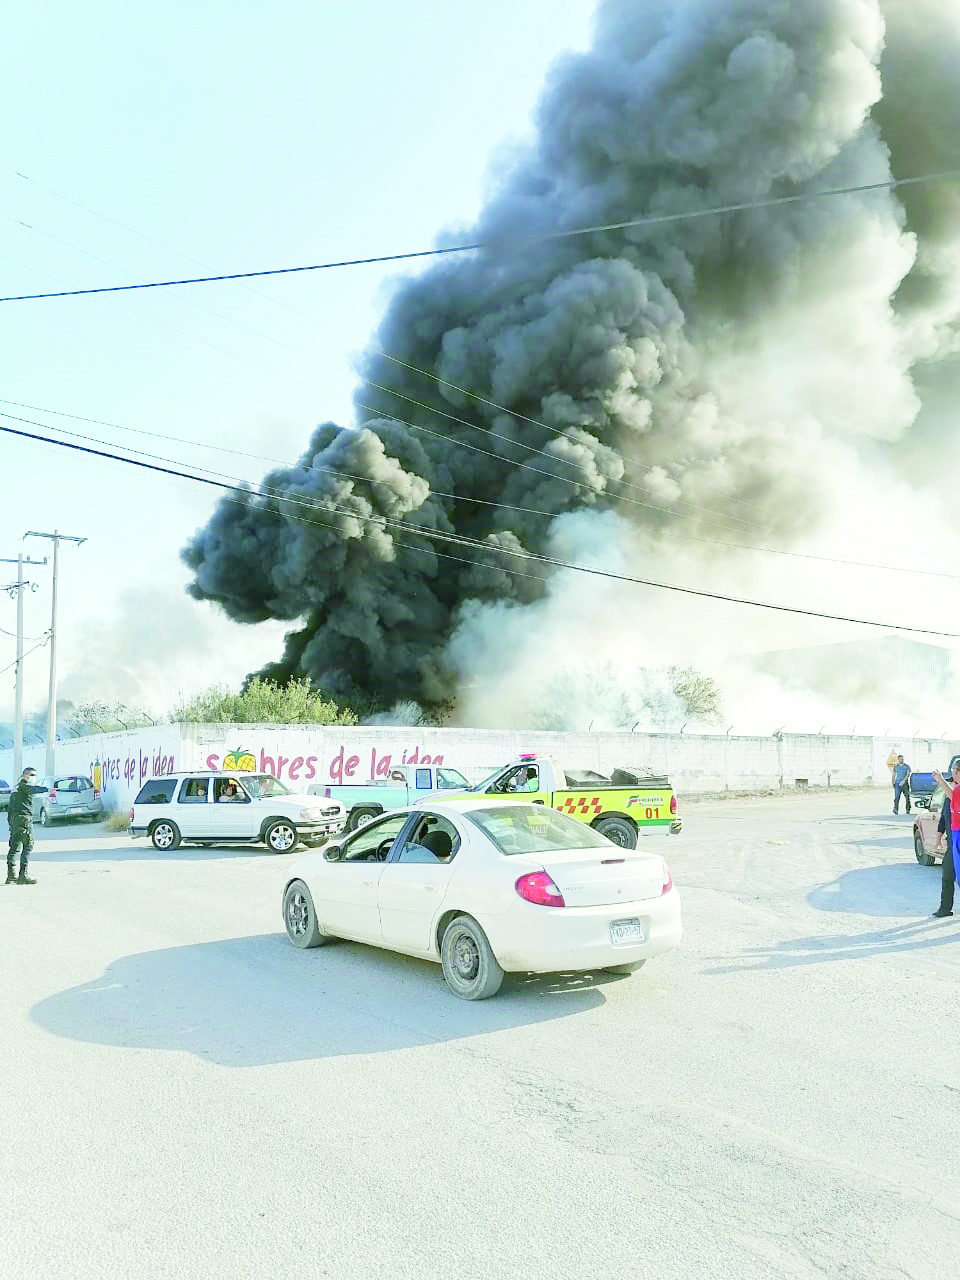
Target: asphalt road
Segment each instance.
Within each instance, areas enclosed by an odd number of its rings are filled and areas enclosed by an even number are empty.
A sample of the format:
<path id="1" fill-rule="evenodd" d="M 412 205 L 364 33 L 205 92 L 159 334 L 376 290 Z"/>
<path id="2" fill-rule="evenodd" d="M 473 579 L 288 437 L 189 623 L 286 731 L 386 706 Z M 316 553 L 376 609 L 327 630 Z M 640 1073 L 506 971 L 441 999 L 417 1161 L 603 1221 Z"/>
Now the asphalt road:
<path id="1" fill-rule="evenodd" d="M 182 849 L 162 857 L 145 844 L 79 825 L 38 832 L 34 888 L 11 886 L 0 891 L 0 1094 L 1 1276 L 19 1280 L 182 1280 L 347 1277 L 424 1280 L 674 1278 L 931 1278 L 960 1274 L 960 1034 L 957 1013 L 960 919 L 933 920 L 941 871 L 914 862 L 909 819 L 887 813 L 886 793 L 839 794 L 689 806 L 683 836 L 659 839 L 682 893 L 686 934 L 682 947 L 633 976 L 514 979 L 495 1000 L 471 1005 L 448 995 L 436 966 L 345 943 L 299 953 L 282 934 L 278 882 L 290 859 L 251 849 Z"/>

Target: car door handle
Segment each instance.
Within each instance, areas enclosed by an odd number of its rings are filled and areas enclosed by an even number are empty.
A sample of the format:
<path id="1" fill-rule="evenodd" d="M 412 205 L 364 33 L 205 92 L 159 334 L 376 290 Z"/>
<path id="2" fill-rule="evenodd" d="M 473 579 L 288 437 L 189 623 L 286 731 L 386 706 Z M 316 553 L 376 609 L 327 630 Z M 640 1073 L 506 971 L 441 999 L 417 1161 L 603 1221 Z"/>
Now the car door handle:
<path id="1" fill-rule="evenodd" d="M 431 893 L 439 893 L 439 886 L 434 884 L 425 884 L 424 887 L 426 892 Z"/>
<path id="2" fill-rule="evenodd" d="M 378 881 L 374 880 L 363 880 L 362 883 L 363 887 L 374 887 Z"/>

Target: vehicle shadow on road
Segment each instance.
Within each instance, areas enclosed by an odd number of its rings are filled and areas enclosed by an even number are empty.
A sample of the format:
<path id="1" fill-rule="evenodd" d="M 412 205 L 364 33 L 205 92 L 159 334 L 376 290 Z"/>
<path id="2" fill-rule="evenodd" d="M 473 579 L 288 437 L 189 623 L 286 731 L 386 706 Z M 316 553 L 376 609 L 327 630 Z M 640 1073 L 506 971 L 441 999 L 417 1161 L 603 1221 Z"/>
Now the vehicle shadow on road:
<path id="1" fill-rule="evenodd" d="M 711 975 L 815 964 L 875 955 L 889 955 L 960 943 L 959 918 L 938 920 L 931 917 L 939 901 L 941 882 L 940 867 L 923 867 L 915 863 L 852 869 L 834 880 L 812 889 L 806 900 L 818 910 L 884 918 L 908 917 L 907 922 L 856 934 L 820 934 L 747 950 L 739 959 L 708 970 Z"/>
<path id="2" fill-rule="evenodd" d="M 30 1014 L 38 1026 L 55 1035 L 96 1044 L 139 1049 L 185 1051 L 222 1066 L 247 1067 L 356 1054 L 378 1053 L 460 1039 L 588 1012 L 604 1002 L 599 986 L 625 980 L 611 975 L 510 975 L 496 999 L 473 1003 L 456 999 L 446 988 L 438 965 L 342 941 L 304 952 L 292 947 L 284 934 L 265 934 L 147 952 L 123 957 L 109 966 L 101 978 L 39 1001 Z"/>
<path id="3" fill-rule="evenodd" d="M 747 951 L 737 960 L 706 970 L 710 975 L 738 973 L 826 963 L 832 961 L 854 960 L 877 955 L 893 955 L 949 945 L 960 946 L 960 935 L 954 919 L 934 920 L 928 913 L 926 918 L 912 923 L 858 934 L 836 935 L 819 935 L 782 942 L 769 947 L 754 948 Z"/>
<path id="4" fill-rule="evenodd" d="M 86 847 L 48 850 L 41 841 L 34 845 L 32 865 L 38 871 L 43 863 L 67 863 L 100 862 L 119 863 L 145 861 L 168 862 L 213 860 L 219 858 L 278 858 L 264 846 L 247 844 L 204 847 L 190 845 L 180 845 L 176 850 L 160 852 L 149 845 L 141 846 L 134 845 L 119 848 L 113 844 L 101 849 Z"/>
<path id="5" fill-rule="evenodd" d="M 808 903 L 817 910 L 880 917 L 906 917 L 929 916 L 939 903 L 941 883 L 941 867 L 924 867 L 914 860 L 908 863 L 885 864 L 848 870 L 836 879 L 815 887 L 807 896 Z"/>

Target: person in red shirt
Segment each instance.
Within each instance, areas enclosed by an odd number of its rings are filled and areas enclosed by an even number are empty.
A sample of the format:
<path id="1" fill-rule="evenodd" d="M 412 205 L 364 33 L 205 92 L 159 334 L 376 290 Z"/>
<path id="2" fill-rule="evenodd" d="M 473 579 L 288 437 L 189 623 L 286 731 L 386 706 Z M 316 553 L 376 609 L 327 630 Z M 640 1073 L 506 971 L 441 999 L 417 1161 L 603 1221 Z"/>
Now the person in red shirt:
<path id="1" fill-rule="evenodd" d="M 960 762 L 952 768 L 952 781 L 946 779 L 936 770 L 932 771 L 936 782 L 946 791 L 950 809 L 949 837 L 943 861 L 942 890 L 940 907 L 932 914 L 938 918 L 953 916 L 955 884 L 960 866 Z"/>

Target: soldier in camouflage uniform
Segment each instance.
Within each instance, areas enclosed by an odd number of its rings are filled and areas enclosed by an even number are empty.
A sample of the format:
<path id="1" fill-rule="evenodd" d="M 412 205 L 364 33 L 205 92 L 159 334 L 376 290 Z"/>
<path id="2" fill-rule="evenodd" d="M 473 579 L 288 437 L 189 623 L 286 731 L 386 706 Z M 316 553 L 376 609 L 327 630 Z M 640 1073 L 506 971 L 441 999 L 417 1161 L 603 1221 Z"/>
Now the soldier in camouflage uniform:
<path id="1" fill-rule="evenodd" d="M 5 884 L 36 884 L 35 880 L 28 877 L 28 864 L 33 845 L 33 795 L 35 791 L 35 770 L 27 767 L 23 772 L 18 784 L 11 793 L 8 810 L 8 821 L 10 833 L 7 857 L 7 876 Z M 15 863 L 18 850 L 20 854 L 19 877 L 15 876 Z"/>

